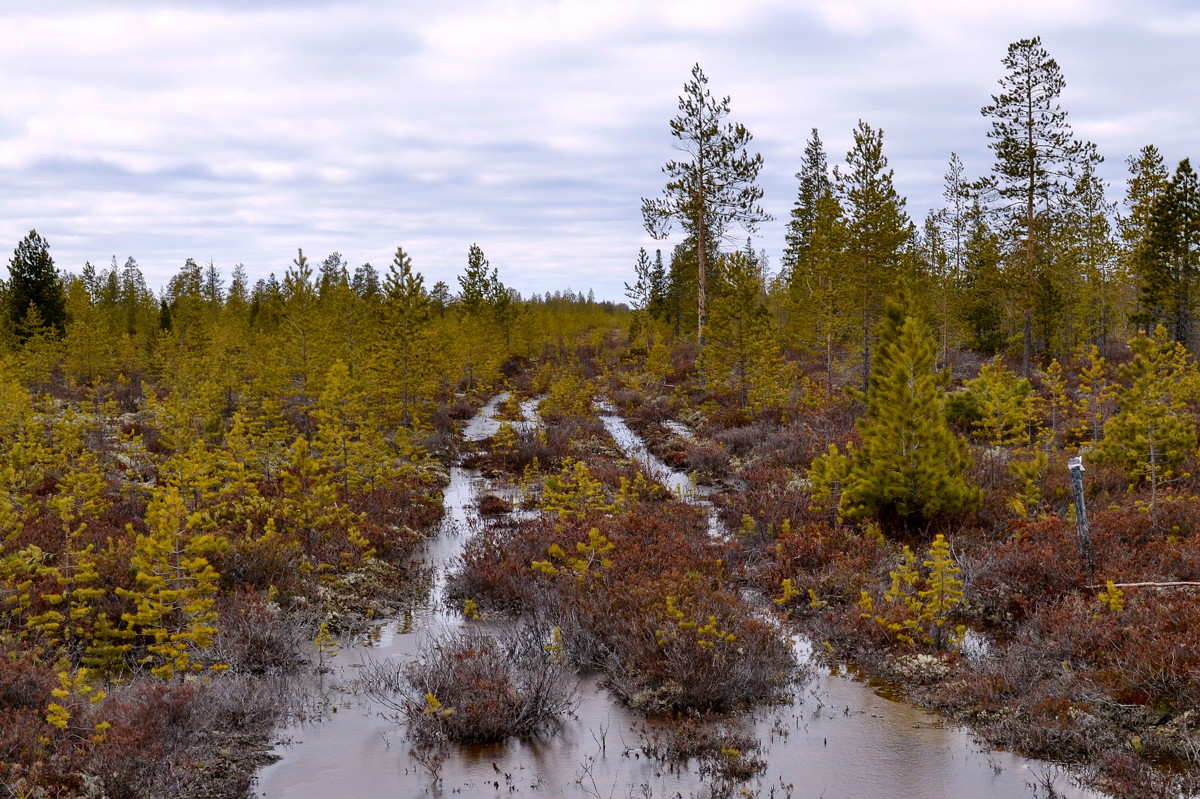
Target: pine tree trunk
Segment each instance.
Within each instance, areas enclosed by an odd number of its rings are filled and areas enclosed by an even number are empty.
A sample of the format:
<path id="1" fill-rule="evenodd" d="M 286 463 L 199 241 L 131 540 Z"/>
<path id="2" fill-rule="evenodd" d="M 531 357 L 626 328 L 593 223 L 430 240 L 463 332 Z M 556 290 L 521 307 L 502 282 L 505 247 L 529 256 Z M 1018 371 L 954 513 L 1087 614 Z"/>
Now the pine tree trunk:
<path id="1" fill-rule="evenodd" d="M 1026 379 L 1031 379 L 1032 345 L 1032 310 L 1028 306 L 1024 312 L 1023 335 L 1022 376 Z M 1027 303 L 1032 301 L 1030 298 Z"/>
<path id="2" fill-rule="evenodd" d="M 1036 165 L 1032 123 L 1027 129 L 1029 161 L 1027 166 L 1028 174 L 1028 182 L 1026 200 L 1026 253 L 1025 298 L 1023 340 L 1022 376 L 1027 379 L 1031 379 L 1032 349 L 1032 324 L 1035 246 L 1034 241 L 1035 231 L 1034 207 L 1036 187 Z M 1029 114 L 1032 118 L 1032 108 Z"/>
<path id="3" fill-rule="evenodd" d="M 707 318 L 707 233 L 705 224 L 702 219 L 697 228 L 697 279 L 698 343 L 700 352 L 703 352 L 705 344 L 705 329 Z"/>
<path id="4" fill-rule="evenodd" d="M 869 390 L 869 381 L 871 364 L 870 343 L 870 318 L 866 296 L 864 295 L 863 318 L 863 390 L 865 395 Z"/>

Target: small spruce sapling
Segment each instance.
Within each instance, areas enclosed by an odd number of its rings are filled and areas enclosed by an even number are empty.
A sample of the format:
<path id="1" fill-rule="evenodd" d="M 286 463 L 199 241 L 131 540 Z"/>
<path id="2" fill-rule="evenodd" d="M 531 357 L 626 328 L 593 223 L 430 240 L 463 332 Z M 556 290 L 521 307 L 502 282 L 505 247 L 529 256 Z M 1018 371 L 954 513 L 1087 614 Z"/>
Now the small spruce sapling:
<path id="1" fill-rule="evenodd" d="M 900 642 L 916 647 L 920 643 L 930 644 L 938 651 L 958 648 L 965 633 L 965 627 L 961 625 L 947 631 L 952 612 L 962 603 L 964 583 L 957 577 L 961 569 L 954 563 L 949 544 L 942 534 L 938 534 L 930 548 L 927 559 L 920 564 L 925 570 L 924 576 L 915 555 L 907 546 L 903 548 L 900 561 L 890 573 L 891 583 L 883 598 L 894 608 L 903 610 L 895 615 L 875 615 L 876 622 L 892 631 Z M 870 595 L 864 591 L 859 603 L 864 619 L 876 605 Z"/>
<path id="2" fill-rule="evenodd" d="M 957 577 L 961 571 L 952 558 L 949 544 L 942 534 L 938 534 L 929 551 L 929 558 L 922 563 L 928 571 L 925 589 L 917 592 L 922 604 L 920 618 L 925 625 L 927 639 L 941 652 L 949 641 L 956 649 L 965 633 L 965 627 L 955 628 L 947 637 L 946 625 L 953 610 L 963 601 L 963 582 Z"/>

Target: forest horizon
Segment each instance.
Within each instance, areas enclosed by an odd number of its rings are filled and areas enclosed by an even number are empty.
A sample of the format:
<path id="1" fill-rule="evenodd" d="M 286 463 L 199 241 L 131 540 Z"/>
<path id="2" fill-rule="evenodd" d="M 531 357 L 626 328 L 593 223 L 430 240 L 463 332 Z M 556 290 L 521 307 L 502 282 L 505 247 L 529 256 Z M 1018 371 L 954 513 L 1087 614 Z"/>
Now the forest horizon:
<path id="1" fill-rule="evenodd" d="M 941 166 L 940 203 L 917 219 L 899 186 L 888 126 L 858 117 L 840 157 L 817 126 L 807 127 L 785 210 L 766 204 L 773 166 L 753 113 L 697 60 L 677 81 L 637 180 L 623 183 L 622 205 L 641 219 L 600 260 L 564 253 L 556 278 L 608 274 L 621 283 L 621 301 L 585 289 L 518 290 L 530 273 L 480 231 L 449 264 L 420 269 L 428 238 L 408 237 L 377 264 L 303 249 L 268 276 L 188 256 L 156 289 L 135 257 L 61 269 L 57 231 L 21 230 L 0 283 L 0 731 L 0 796 L 249 797 L 279 731 L 367 697 L 387 707 L 407 746 L 386 749 L 389 767 L 438 791 L 445 758 L 507 741 L 551 738 L 574 708 L 581 675 L 599 675 L 605 696 L 645 721 L 624 751 L 669 772 L 693 763 L 717 796 L 776 794 L 768 748 L 742 725 L 762 708 L 788 701 L 815 667 L 869 678 L 994 746 L 1051 762 L 1082 787 L 1132 799 L 1200 795 L 1200 184 L 1187 155 L 1167 157 L 1150 138 L 1127 156 L 1119 188 L 1104 178 L 1102 152 L 1068 104 L 1069 77 L 1041 36 L 1011 39 L 974 109 L 987 161 L 969 165 L 952 151 Z M 326 683 L 340 649 L 371 650 L 385 633 L 422 642 L 415 659 L 364 665 L 361 679 Z M 459 555 L 433 567 L 427 546 L 451 537 Z M 754 235 L 781 234 L 775 259 Z"/>
<path id="2" fill-rule="evenodd" d="M 274 271 L 279 280 L 299 247 L 316 261 L 336 251 L 354 268 L 367 261 L 383 268 L 402 244 L 429 281 L 453 284 L 471 242 L 478 243 L 522 295 L 567 289 L 618 302 L 631 255 L 656 245 L 641 229 L 637 198 L 652 196 L 672 140 L 665 123 L 693 63 L 702 63 L 717 94 L 732 96 L 734 117 L 748 127 L 763 158 L 764 209 L 772 216 L 754 241 L 777 272 L 808 133 L 817 127 L 834 165 L 850 150 L 859 119 L 881 131 L 898 190 L 918 225 L 929 210 L 944 207 L 942 180 L 951 152 L 958 153 L 970 181 L 991 172 L 986 120 L 977 112 L 995 92 L 1007 43 L 1040 34 L 1068 81 L 1062 99 L 1079 138 L 1097 143 L 1109 201 L 1120 201 L 1127 157 L 1154 142 L 1171 168 L 1188 154 L 1191 106 L 1178 101 L 1193 29 L 1189 15 L 1151 3 L 1137 9 L 1093 8 L 1077 16 L 1039 7 L 977 9 L 902 3 L 868 13 L 856 2 L 831 8 L 757 0 L 736 16 L 701 8 L 684 21 L 666 3 L 635 7 L 620 2 L 587 12 L 569 3 L 541 3 L 522 16 L 487 3 L 470 17 L 364 5 L 362 15 L 347 15 L 320 1 L 292 14 L 260 4 L 182 8 L 166 3 L 139 24 L 136 11 L 120 3 L 64 21 L 53 6 L 8 10 L 1 19 L 19 33 L 2 63 L 21 77 L 0 117 L 6 192 L 0 203 L 0 238 L 9 248 L 33 228 L 51 242 L 58 266 L 76 273 L 89 261 L 98 269 L 133 256 L 157 292 L 188 258 L 217 265 L 227 277 L 242 262 L 252 283 Z M 341 43 L 364 35 L 366 46 L 311 51 L 322 33 Z M 248 37 L 259 42 L 236 59 L 215 56 Z M 484 48 L 471 45 L 488 29 L 507 32 Z M 77 39 L 88 27 L 109 32 L 103 39 Z"/>

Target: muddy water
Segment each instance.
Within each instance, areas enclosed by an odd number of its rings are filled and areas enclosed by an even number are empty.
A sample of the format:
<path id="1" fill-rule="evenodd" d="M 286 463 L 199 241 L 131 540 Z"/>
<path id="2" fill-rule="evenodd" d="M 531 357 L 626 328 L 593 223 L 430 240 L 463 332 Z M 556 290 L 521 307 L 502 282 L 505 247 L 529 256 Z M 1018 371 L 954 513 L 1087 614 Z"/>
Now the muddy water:
<path id="1" fill-rule="evenodd" d="M 627 457 L 639 463 L 646 474 L 661 484 L 681 499 L 705 510 L 707 515 L 707 529 L 710 537 L 721 538 L 726 534 L 713 504 L 704 498 L 705 493 L 688 474 L 671 468 L 650 452 L 645 443 L 637 433 L 632 430 L 612 405 L 605 402 L 596 402 L 595 406 L 601 420 L 610 436 Z"/>
<path id="2" fill-rule="evenodd" d="M 706 797 L 711 791 L 694 769 L 669 769 L 644 757 L 638 748 L 644 720 L 614 702 L 592 676 L 580 680 L 580 705 L 555 736 L 450 750 L 434 781 L 432 770 L 412 757 L 401 726 L 383 709 L 350 694 L 335 694 L 336 705 L 321 723 L 279 731 L 278 761 L 259 772 L 256 795 L 270 799 L 378 799 L 426 795 L 453 796 L 641 797 Z M 745 786 L 763 796 L 836 799 L 938 799 L 951 796 L 1026 799 L 1035 795 L 1032 787 L 1053 768 L 1004 753 L 983 751 L 963 732 L 914 707 L 878 696 L 867 684 L 837 674 L 822 674 L 797 691 L 793 703 L 761 712 L 748 722 L 762 743 L 761 757 L 769 764 L 763 777 Z M 454 467 L 446 493 L 446 512 L 438 534 L 422 553 L 436 574 L 428 598 L 408 609 L 403 618 L 382 626 L 377 643 L 344 648 L 334 661 L 340 681 L 350 681 L 364 660 L 415 659 L 427 634 L 461 622 L 438 603 L 447 566 L 480 523 L 473 502 L 483 486 L 478 472 Z M 483 438 L 492 433 L 496 422 L 477 419 L 467 427 L 469 437 Z M 1056 788 L 1066 797 L 1095 796 L 1073 788 L 1060 776 Z M 688 479 L 662 466 L 670 480 Z M 797 642 L 798 655 L 807 653 L 803 642 Z M 494 414 L 494 403 L 480 414 Z"/>
<path id="3" fill-rule="evenodd" d="M 597 401 L 595 406 L 601 420 L 610 436 L 627 457 L 638 462 L 647 475 L 660 483 L 682 499 L 694 501 L 698 498 L 697 486 L 687 473 L 672 469 L 649 451 L 644 442 L 617 413 L 616 409 L 610 404 Z"/>

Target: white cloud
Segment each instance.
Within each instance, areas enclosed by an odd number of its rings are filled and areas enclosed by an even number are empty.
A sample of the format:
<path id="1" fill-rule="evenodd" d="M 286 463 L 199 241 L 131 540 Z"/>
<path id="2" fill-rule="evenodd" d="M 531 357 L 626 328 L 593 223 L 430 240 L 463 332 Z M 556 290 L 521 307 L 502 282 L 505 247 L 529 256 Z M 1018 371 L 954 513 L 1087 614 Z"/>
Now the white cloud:
<path id="1" fill-rule="evenodd" d="M 162 284 L 190 256 L 226 267 L 243 261 L 254 278 L 287 267 L 299 246 L 316 260 L 337 249 L 352 263 L 386 264 L 402 243 L 429 281 L 455 282 L 472 241 L 480 244 L 506 281 L 525 293 L 571 287 L 618 299 L 639 245 L 655 246 L 640 228 L 639 197 L 662 191 L 661 165 L 673 155 L 667 124 L 693 62 L 703 64 L 715 93 L 732 95 L 733 117 L 748 124 L 767 163 L 762 178 L 768 206 L 780 219 L 762 229 L 758 244 L 777 256 L 803 145 L 812 127 L 820 128 L 832 161 L 841 160 L 859 117 L 885 130 L 885 149 L 916 219 L 939 197 L 946 158 L 957 150 L 976 175 L 991 165 L 979 109 L 994 90 L 1007 42 L 1040 33 L 1068 79 L 1064 102 L 1078 133 L 1094 139 L 1109 156 L 1106 175 L 1123 180 L 1123 157 L 1152 140 L 1175 160 L 1186 155 L 1199 121 L 1191 66 L 1200 34 L 1195 12 L 1164 1 L 1134 8 L 1115 2 L 865 0 L 787 1 L 484 0 L 469 4 L 401 2 L 105 2 L 46 1 L 0 12 L 7 39 L 0 56 L 0 248 L 38 227 L 64 269 L 134 255 L 155 284 Z"/>

